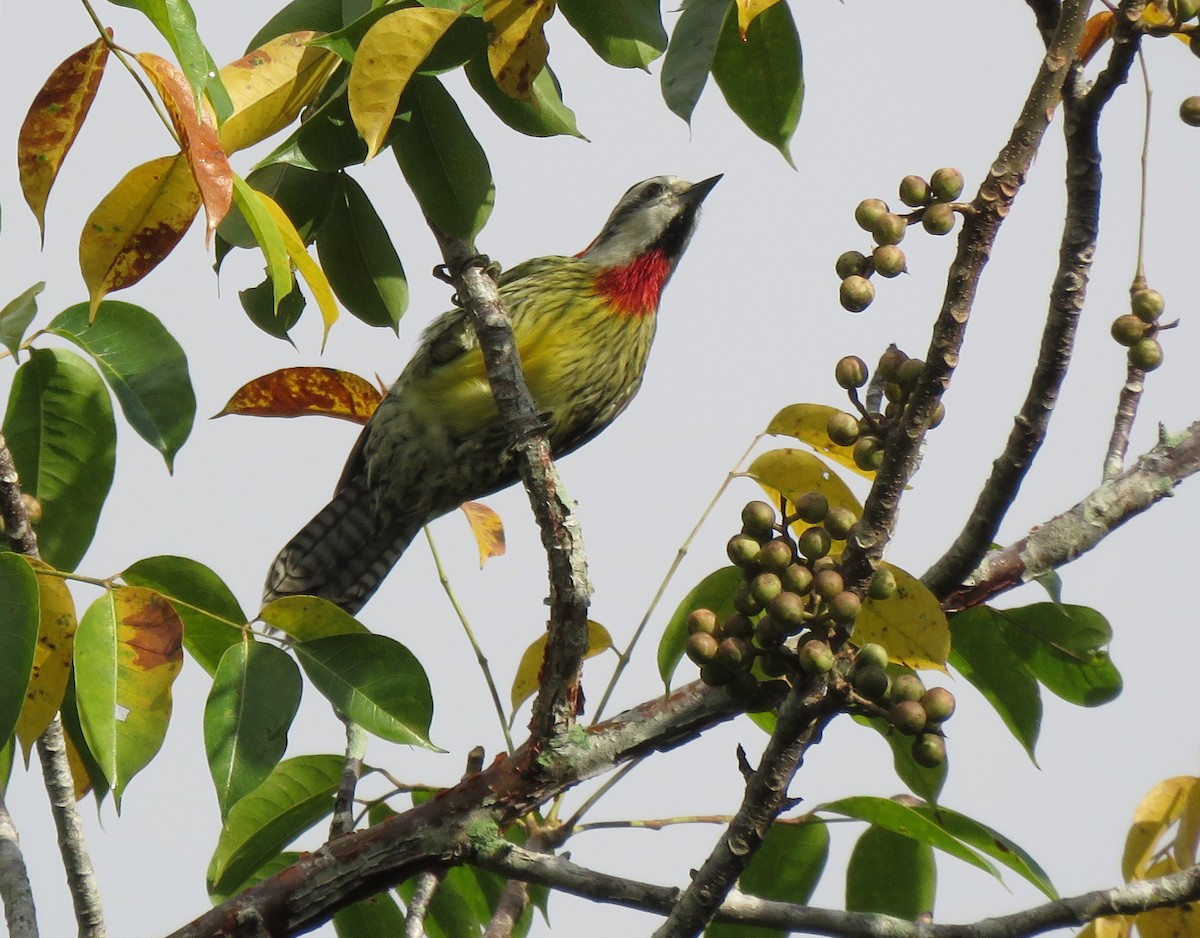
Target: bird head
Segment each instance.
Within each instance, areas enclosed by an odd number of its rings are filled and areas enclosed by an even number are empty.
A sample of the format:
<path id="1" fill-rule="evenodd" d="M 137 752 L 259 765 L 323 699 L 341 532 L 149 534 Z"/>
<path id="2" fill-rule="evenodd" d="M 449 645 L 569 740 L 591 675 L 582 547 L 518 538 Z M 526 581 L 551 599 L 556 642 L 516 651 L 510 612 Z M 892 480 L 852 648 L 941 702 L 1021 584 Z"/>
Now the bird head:
<path id="1" fill-rule="evenodd" d="M 601 291 L 610 295 L 619 306 L 627 306 L 631 312 L 651 312 L 657 307 L 658 297 L 691 239 L 703 200 L 722 177 L 718 175 L 695 183 L 671 176 L 658 176 L 637 183 L 624 194 L 610 215 L 599 235 L 578 257 L 602 271 Z"/>

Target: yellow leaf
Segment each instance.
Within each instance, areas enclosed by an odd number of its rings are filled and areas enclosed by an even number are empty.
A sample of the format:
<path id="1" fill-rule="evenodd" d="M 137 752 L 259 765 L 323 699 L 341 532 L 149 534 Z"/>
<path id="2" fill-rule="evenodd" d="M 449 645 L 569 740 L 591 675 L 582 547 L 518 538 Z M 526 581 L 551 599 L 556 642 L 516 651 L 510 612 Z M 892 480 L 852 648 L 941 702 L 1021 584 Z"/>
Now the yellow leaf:
<path id="1" fill-rule="evenodd" d="M 1138 914 L 1133 919 L 1133 923 L 1137 930 L 1140 938 L 1193 938 L 1200 930 L 1200 910 L 1194 902 L 1174 907 L 1165 907 Z M 1171 857 L 1165 857 L 1158 860 L 1147 869 L 1144 878 L 1150 879 L 1179 872 L 1180 868 Z"/>
<path id="2" fill-rule="evenodd" d="M 259 612 L 259 618 L 265 623 L 299 641 L 304 641 L 336 635 L 366 633 L 370 631 L 356 619 L 334 604 L 322 598 L 303 595 L 292 595 L 273 600 Z"/>
<path id="3" fill-rule="evenodd" d="M 815 491 L 825 496 L 830 506 L 846 508 L 861 516 L 862 507 L 845 483 L 819 458 L 803 450 L 785 448 L 768 451 L 756 457 L 744 474 L 758 482 L 774 505 L 778 506 L 780 493 L 792 504 L 805 493 Z M 811 526 L 797 521 L 792 530 L 799 532 Z"/>
<path id="4" fill-rule="evenodd" d="M 250 229 L 264 256 L 267 266 L 267 272 L 273 288 L 273 309 L 277 310 L 279 305 L 292 289 L 294 277 L 281 232 L 268 212 L 260 194 L 235 173 L 233 181 L 234 189 L 234 201 Z"/>
<path id="5" fill-rule="evenodd" d="M 166 106 L 203 201 L 207 218 L 206 245 L 232 205 L 233 172 L 219 141 L 215 126 L 208 116 L 197 112 L 194 94 L 188 81 L 179 69 L 165 59 L 150 53 L 139 53 L 136 58 L 152 82 Z"/>
<path id="6" fill-rule="evenodd" d="M 525 650 L 517 669 L 510 696 L 514 718 L 517 709 L 538 691 L 539 678 L 545 654 L 547 637 L 544 633 Z M 603 626 L 589 619 L 588 624 L 588 643 L 584 658 L 591 658 L 613 647 L 611 636 Z"/>
<path id="7" fill-rule="evenodd" d="M 1128 938 L 1131 928 L 1130 921 L 1126 916 L 1114 915 L 1096 919 L 1089 923 L 1078 933 L 1077 938 Z"/>
<path id="8" fill-rule="evenodd" d="M 38 575 L 40 614 L 39 629 L 32 672 L 24 706 L 17 722 L 16 732 L 27 765 L 32 746 L 49 725 L 61 706 L 70 676 L 77 619 L 74 603 L 65 581 L 60 577 L 43 573 L 53 568 L 39 560 L 25 557 Z"/>
<path id="9" fill-rule="evenodd" d="M 306 282 L 311 290 L 321 312 L 324 324 L 322 351 L 330 329 L 339 316 L 339 310 L 330 285 L 322 269 L 308 253 L 303 240 L 286 214 L 276 202 L 262 192 L 256 194 L 282 236 L 284 248 L 300 275 Z"/>
<path id="10" fill-rule="evenodd" d="M 1156 785 L 1143 799 L 1135 809 L 1133 823 L 1128 832 L 1122 860 L 1122 873 L 1127 881 L 1144 878 L 1153 857 L 1159 852 L 1161 840 L 1167 831 L 1182 815 L 1198 780 L 1191 776 L 1177 776 L 1165 780 Z"/>
<path id="11" fill-rule="evenodd" d="M 347 88 L 350 113 L 354 124 L 367 145 L 366 162 L 378 153 L 385 141 L 405 87 L 445 32 L 461 15 L 454 11 L 420 7 L 399 10 L 381 18 L 369 28 L 359 44 L 350 72 Z"/>
<path id="12" fill-rule="evenodd" d="M 780 0 L 736 0 L 736 4 L 738 16 L 738 27 L 740 36 L 745 39 L 747 30 L 754 19 L 766 10 L 776 4 Z"/>
<path id="13" fill-rule="evenodd" d="M 826 428 L 831 416 L 841 411 L 837 408 L 821 404 L 800 403 L 787 406 L 778 412 L 768 425 L 766 432 L 773 435 L 787 435 L 806 443 L 816 450 L 867 479 L 873 479 L 876 473 L 872 470 L 863 470 L 856 465 L 853 458 L 853 447 L 836 445 L 830 441 Z"/>
<path id="14" fill-rule="evenodd" d="M 66 753 L 72 777 L 74 799 L 79 802 L 92 790 L 93 784 L 88 772 L 87 765 L 71 735 L 64 732 Z"/>
<path id="15" fill-rule="evenodd" d="M 248 382 L 237 390 L 216 417 L 232 414 L 278 417 L 316 415 L 335 417 L 365 426 L 381 400 L 381 394 L 368 380 L 352 373 L 331 368 L 298 366 L 278 370 Z"/>
<path id="16" fill-rule="evenodd" d="M 289 125 L 306 105 L 310 103 L 341 61 L 335 53 L 306 43 L 318 34 L 309 30 L 281 35 L 236 61 L 220 69 L 219 75 L 233 106 L 233 112 L 219 127 L 220 141 L 226 153 L 232 153 L 259 142 Z"/>
<path id="17" fill-rule="evenodd" d="M 490 70 L 499 88 L 511 97 L 533 102 L 532 84 L 546 64 L 549 48 L 543 30 L 544 25 L 554 12 L 556 0 L 485 0 L 483 18 L 493 29 L 488 45 L 488 57 Z"/>
<path id="18" fill-rule="evenodd" d="M 94 99 L 108 59 L 109 49 L 104 39 L 99 39 L 70 56 L 57 67 L 38 91 L 20 128 L 17 145 L 17 160 L 20 181 L 25 200 L 36 217 L 44 243 L 44 213 L 50 190 L 66 155 L 75 140 Z"/>
<path id="19" fill-rule="evenodd" d="M 488 559 L 503 555 L 506 549 L 505 534 L 502 520 L 496 512 L 483 503 L 475 501 L 467 501 L 460 506 L 469 523 L 479 549 L 481 570 Z"/>
<path id="20" fill-rule="evenodd" d="M 950 632 L 947 619 L 936 598 L 920 581 L 900 568 L 884 562 L 881 566 L 893 572 L 897 586 L 896 594 L 885 600 L 866 599 L 854 626 L 853 643 L 859 646 L 874 642 L 883 645 L 888 651 L 890 658 L 913 669 L 933 669 L 945 671 L 945 663 L 950 651 Z"/>
<path id="21" fill-rule="evenodd" d="M 192 222 L 201 204 L 200 194 L 185 157 L 180 153 L 143 163 L 127 173 L 91 213 L 81 233 L 79 250 L 81 271 L 90 296 L 90 316 L 94 318 L 99 304 L 107 293 L 136 283 L 162 261 L 178 243 Z"/>
<path id="22" fill-rule="evenodd" d="M 1197 848 L 1200 843 L 1200 785 L 1195 785 L 1190 792 L 1180 818 L 1173 845 L 1173 854 L 1176 862 L 1181 869 L 1196 864 Z"/>

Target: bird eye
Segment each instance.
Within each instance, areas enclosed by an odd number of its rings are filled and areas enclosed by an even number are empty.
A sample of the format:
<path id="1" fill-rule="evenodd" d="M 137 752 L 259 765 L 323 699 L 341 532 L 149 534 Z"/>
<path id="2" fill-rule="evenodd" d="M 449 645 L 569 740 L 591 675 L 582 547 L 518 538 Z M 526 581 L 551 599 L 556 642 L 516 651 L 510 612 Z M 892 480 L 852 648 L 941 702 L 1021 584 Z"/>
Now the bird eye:
<path id="1" fill-rule="evenodd" d="M 641 200 L 646 203 L 656 200 L 662 196 L 666 190 L 661 183 L 654 182 L 647 185 L 641 194 Z"/>

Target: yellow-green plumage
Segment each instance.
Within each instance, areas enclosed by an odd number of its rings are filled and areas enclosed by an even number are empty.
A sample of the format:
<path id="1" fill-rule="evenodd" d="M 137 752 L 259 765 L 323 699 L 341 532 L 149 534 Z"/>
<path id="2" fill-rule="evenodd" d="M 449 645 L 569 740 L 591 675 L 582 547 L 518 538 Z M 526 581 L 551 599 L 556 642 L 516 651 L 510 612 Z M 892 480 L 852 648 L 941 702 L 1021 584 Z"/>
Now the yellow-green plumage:
<path id="1" fill-rule="evenodd" d="M 515 482 L 517 475 L 490 390 L 476 337 L 462 309 L 439 316 L 426 330 L 416 352 L 371 419 L 352 452 L 333 500 L 281 550 L 268 575 L 263 601 L 295 593 L 321 595 L 354 613 L 367 600 L 423 525 L 468 500 L 479 498 Z M 561 457 L 593 437 L 625 409 L 640 386 L 655 330 L 657 298 L 690 237 L 700 201 L 717 179 L 694 185 L 671 177 L 656 177 L 632 188 L 614 210 L 599 238 L 578 257 L 541 257 L 513 267 L 500 278 L 500 297 L 511 319 L 516 345 L 531 394 L 545 420 L 552 453 Z"/>

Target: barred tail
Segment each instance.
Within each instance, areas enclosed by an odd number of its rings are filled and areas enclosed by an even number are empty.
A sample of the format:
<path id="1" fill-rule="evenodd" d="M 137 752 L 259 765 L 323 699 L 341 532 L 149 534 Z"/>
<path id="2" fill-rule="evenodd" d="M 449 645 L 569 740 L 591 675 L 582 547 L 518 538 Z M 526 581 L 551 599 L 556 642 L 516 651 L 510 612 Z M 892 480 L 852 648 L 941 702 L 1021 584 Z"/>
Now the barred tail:
<path id="1" fill-rule="evenodd" d="M 384 522 L 374 509 L 367 487 L 366 472 L 350 479 L 328 504 L 289 541 L 272 564 L 264 589 L 264 604 L 282 596 L 297 594 L 316 595 L 329 600 L 354 615 L 376 590 L 421 527 L 421 521 L 407 523 Z"/>

